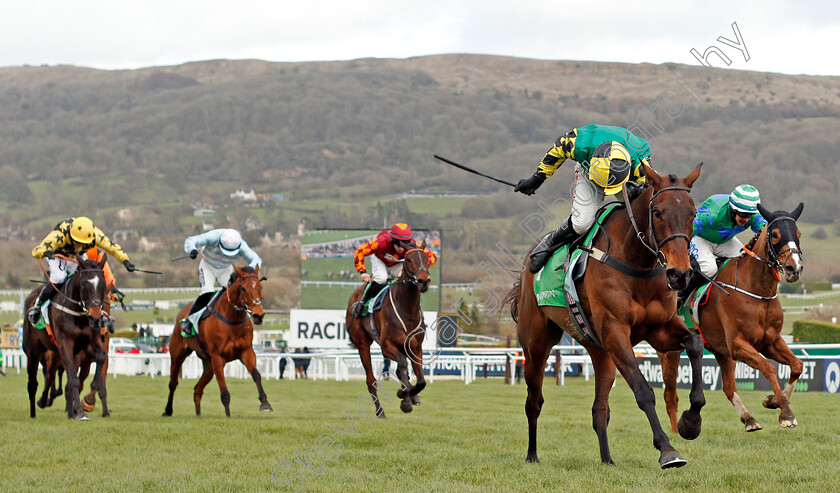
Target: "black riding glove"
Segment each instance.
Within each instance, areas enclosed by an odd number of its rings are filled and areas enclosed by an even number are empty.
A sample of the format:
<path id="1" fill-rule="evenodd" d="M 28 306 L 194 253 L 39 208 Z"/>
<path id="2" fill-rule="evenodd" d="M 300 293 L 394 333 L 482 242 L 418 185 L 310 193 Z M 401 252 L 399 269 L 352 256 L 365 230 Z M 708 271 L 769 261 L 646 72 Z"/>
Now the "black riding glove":
<path id="1" fill-rule="evenodd" d="M 198 250 L 197 249 L 193 249 L 189 252 L 189 256 L 192 260 L 193 259 L 197 258 L 198 254 Z"/>
<path id="2" fill-rule="evenodd" d="M 546 180 L 540 175 L 536 173 L 528 178 L 520 180 L 519 181 L 514 189 L 514 192 L 520 192 L 527 195 L 533 195 L 536 191 L 543 183 Z"/>
<path id="3" fill-rule="evenodd" d="M 53 251 L 49 251 L 49 250 L 44 252 L 43 257 L 44 257 L 50 260 L 53 260 L 55 256 L 55 252 Z"/>
<path id="4" fill-rule="evenodd" d="M 124 300 L 125 294 L 119 290 L 116 286 L 112 286 L 110 289 L 110 293 L 113 295 L 115 300 L 119 302 L 121 302 Z"/>
<path id="5" fill-rule="evenodd" d="M 628 192 L 628 200 L 631 201 L 640 195 L 649 185 L 645 183 L 627 182 L 626 185 Z"/>
<path id="6" fill-rule="evenodd" d="M 133 272 L 137 269 L 136 268 L 129 260 L 126 260 L 122 262 L 128 272 Z"/>

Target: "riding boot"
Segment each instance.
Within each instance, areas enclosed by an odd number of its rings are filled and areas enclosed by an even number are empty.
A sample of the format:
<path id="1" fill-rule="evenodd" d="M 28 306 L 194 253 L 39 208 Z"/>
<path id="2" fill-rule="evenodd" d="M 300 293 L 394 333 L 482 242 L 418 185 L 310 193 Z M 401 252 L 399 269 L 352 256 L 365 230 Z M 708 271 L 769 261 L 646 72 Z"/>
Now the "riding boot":
<path id="1" fill-rule="evenodd" d="M 678 310 L 681 310 L 686 302 L 693 292 L 695 290 L 704 284 L 708 282 L 708 278 L 702 273 L 699 263 L 693 255 L 689 255 L 691 266 L 694 272 L 686 288 L 682 290 L 678 293 Z"/>
<path id="2" fill-rule="evenodd" d="M 353 305 L 353 318 L 360 318 L 364 312 L 364 308 L 368 301 L 381 291 L 385 284 L 380 284 L 374 281 L 371 281 L 366 288 L 361 299 Z"/>
<path id="3" fill-rule="evenodd" d="M 38 323 L 41 316 L 40 312 L 43 304 L 58 292 L 56 288 L 49 280 L 47 282 L 33 305 L 27 313 L 27 318 L 33 326 Z"/>
<path id="4" fill-rule="evenodd" d="M 529 269 L 532 274 L 539 272 L 548 262 L 554 252 L 563 245 L 572 241 L 579 236 L 574 230 L 570 216 L 563 221 L 558 229 L 545 236 L 534 249 L 530 257 L 530 265 Z"/>

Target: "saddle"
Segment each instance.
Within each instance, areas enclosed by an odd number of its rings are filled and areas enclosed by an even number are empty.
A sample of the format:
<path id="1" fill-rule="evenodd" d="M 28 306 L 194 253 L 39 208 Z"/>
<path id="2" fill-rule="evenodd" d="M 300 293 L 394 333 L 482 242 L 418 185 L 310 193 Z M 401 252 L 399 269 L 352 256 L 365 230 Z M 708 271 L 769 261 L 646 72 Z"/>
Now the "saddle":
<path id="1" fill-rule="evenodd" d="M 187 338 L 197 336 L 199 327 L 201 321 L 207 318 L 212 314 L 209 308 L 213 306 L 220 296 L 225 292 L 226 288 L 222 288 L 214 292 L 209 292 L 200 294 L 194 303 L 189 315 L 185 319 L 181 320 L 181 335 Z"/>

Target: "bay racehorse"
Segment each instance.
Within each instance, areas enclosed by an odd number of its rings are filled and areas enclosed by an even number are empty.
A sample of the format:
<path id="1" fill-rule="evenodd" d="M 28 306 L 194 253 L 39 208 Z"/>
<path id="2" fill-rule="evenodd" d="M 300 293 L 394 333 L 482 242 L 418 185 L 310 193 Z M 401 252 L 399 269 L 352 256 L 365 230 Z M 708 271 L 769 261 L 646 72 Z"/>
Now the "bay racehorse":
<path id="1" fill-rule="evenodd" d="M 353 317 L 353 304 L 362 298 L 364 286 L 357 288 L 350 297 L 346 314 L 346 325 L 351 341 L 358 350 L 365 371 L 368 390 L 373 399 L 378 417 L 386 418 L 377 393 L 377 381 L 372 369 L 370 350 L 374 340 L 380 345 L 383 356 L 397 362 L 397 375 L 402 387 L 396 394 L 401 400 L 400 409 L 406 413 L 412 412 L 413 406 L 420 403 L 417 396 L 424 388 L 426 384 L 423 372 L 422 345 L 425 335 L 425 323 L 420 303 L 421 293 L 427 292 L 429 285 L 428 260 L 425 250 L 425 240 L 409 247 L 403 256 L 403 266 L 398 277 L 385 294 L 381 309 L 366 317 L 358 318 Z M 409 359 L 416 378 L 416 385 L 410 385 L 408 370 Z"/>
<path id="2" fill-rule="evenodd" d="M 89 420 L 80 402 L 80 381 L 77 374 L 77 354 L 84 353 L 97 364 L 93 382 L 105 407 L 107 394 L 104 379 L 100 379 L 100 374 L 107 357 L 101 346 L 100 328 L 102 324 L 103 311 L 106 289 L 103 267 L 107 259 L 103 256 L 99 262 L 78 257 L 74 260 L 80 264 L 74 275 L 68 277 L 50 303 L 49 314 L 52 331 L 35 329 L 28 320 L 24 319 L 24 349 L 28 359 L 28 389 L 30 401 L 30 417 L 35 418 L 35 397 L 37 389 L 37 373 L 39 364 L 48 350 L 56 351 L 67 374 L 67 383 L 65 391 L 66 409 L 69 418 L 80 420 Z M 40 292 L 40 287 L 32 291 L 26 299 L 25 308 L 31 307 Z"/>
<path id="3" fill-rule="evenodd" d="M 524 374 L 528 388 L 525 407 L 529 428 L 528 462 L 539 462 L 537 454 L 537 422 L 543 403 L 542 386 L 546 362 L 552 347 L 559 342 L 564 330 L 580 342 L 590 354 L 595 371 L 595 397 L 592 409 L 593 426 L 599 442 L 601 462 L 613 465 L 607 438 L 610 410 L 608 400 L 617 368 L 632 389 L 638 405 L 646 415 L 653 433 L 653 444 L 660 452 L 659 463 L 662 468 L 683 466 L 686 461 L 670 443 L 656 415 L 654 393 L 639 369 L 633 349 L 634 345 L 644 340 L 660 351 L 675 351 L 686 349 L 691 360 L 696 384 L 690 393 L 691 407 L 681 418 L 680 435 L 689 440 L 700 434 L 700 410 L 705 403 L 700 378 L 701 373 L 702 342 L 676 314 L 677 291 L 685 287 L 692 274 L 688 253 L 688 244 L 695 212 L 690 190 L 700 173 L 702 163 L 684 179 L 675 175 L 661 176 L 646 165 L 644 170 L 650 185 L 631 203 L 627 202 L 627 190 L 624 191 L 626 209 L 615 212 L 607 219 L 594 239 L 593 246 L 623 264 L 622 271 L 592 258 L 588 260 L 583 280 L 576 284 L 581 306 L 594 331 L 595 339 L 589 339 L 579 330 L 565 307 L 539 306 L 534 292 L 534 275 L 529 272 L 526 257 L 524 269 L 505 301 L 511 302 L 511 313 L 517 323 L 519 340 L 525 356 Z"/>
<path id="4" fill-rule="evenodd" d="M 273 411 L 261 384 L 261 376 L 256 367 L 256 357 L 252 346 L 253 334 L 253 324 L 261 325 L 264 315 L 262 304 L 262 286 L 258 268 L 245 267 L 235 267 L 224 293 L 207 309 L 210 315 L 199 323 L 198 335 L 186 338 L 182 336 L 179 321 L 189 314 L 192 303 L 188 303 L 179 311 L 170 341 L 171 368 L 168 399 L 163 416 L 171 416 L 173 412 L 173 399 L 184 360 L 194 351 L 203 362 L 203 373 L 194 389 L 194 400 L 196 416 L 201 414 L 200 403 L 205 387 L 215 375 L 220 388 L 221 398 L 227 417 L 230 417 L 230 396 L 223 371 L 226 363 L 237 359 L 242 362 L 257 386 L 261 411 Z"/>
<path id="5" fill-rule="evenodd" d="M 710 285 L 707 298 L 699 310 L 699 320 L 694 320 L 720 367 L 723 391 L 734 407 L 747 431 L 761 430 L 761 426 L 745 407 L 736 391 L 735 371 L 736 361 L 741 361 L 758 370 L 771 384 L 774 393 L 763 399 L 763 406 L 772 409 L 780 408 L 779 425 L 785 428 L 797 427 L 797 421 L 789 405 L 795 385 L 802 372 L 803 364 L 793 353 L 781 337 L 783 313 L 777 294 L 777 285 L 783 271 L 786 282 L 797 282 L 804 267 L 799 241 L 801 233 L 795 223 L 804 208 L 802 202 L 793 212 L 779 211 L 771 212 L 759 205 L 759 211 L 769 224 L 744 248 L 744 255 L 728 262 L 714 278 L 721 289 Z M 679 360 L 679 353 L 659 354 L 662 361 L 666 406 L 673 429 L 675 425 L 677 404 L 676 382 Z M 783 391 L 779 385 L 775 367 L 766 358 L 790 366 L 789 380 Z"/>

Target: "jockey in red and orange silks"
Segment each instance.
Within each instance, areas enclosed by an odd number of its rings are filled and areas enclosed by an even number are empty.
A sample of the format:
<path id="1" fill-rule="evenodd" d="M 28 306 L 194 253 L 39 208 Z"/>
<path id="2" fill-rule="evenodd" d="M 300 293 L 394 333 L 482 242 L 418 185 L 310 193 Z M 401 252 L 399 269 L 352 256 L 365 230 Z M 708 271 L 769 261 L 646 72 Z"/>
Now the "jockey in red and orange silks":
<path id="1" fill-rule="evenodd" d="M 377 294 L 387 282 L 390 277 L 398 277 L 402 268 L 402 263 L 399 261 L 414 242 L 410 227 L 404 223 L 397 223 L 389 230 L 383 230 L 372 240 L 365 243 L 358 248 L 354 255 L 355 268 L 361 275 L 363 281 L 372 283 L 364 293 L 363 297 L 354 308 L 354 316 L 358 317 L 362 313 L 364 304 Z M 433 266 L 437 259 L 436 254 L 430 250 L 425 249 L 429 267 Z M 365 263 L 365 257 L 370 257 L 371 273 L 366 272 Z"/>

